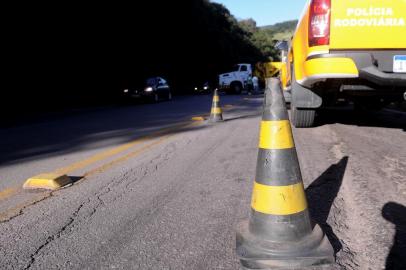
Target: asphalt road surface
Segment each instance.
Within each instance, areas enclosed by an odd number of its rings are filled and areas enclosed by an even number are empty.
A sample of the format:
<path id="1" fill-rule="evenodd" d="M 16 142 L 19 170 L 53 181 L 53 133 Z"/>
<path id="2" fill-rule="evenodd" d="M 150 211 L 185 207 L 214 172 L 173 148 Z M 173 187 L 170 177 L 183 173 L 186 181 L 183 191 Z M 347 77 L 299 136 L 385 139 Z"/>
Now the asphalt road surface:
<path id="1" fill-rule="evenodd" d="M 0 269 L 240 269 L 235 254 L 235 225 L 248 217 L 252 185 L 255 173 L 262 96 L 221 96 L 225 121 L 212 126 L 203 121 L 190 121 L 191 117 L 208 114 L 211 103 L 211 96 L 177 97 L 171 102 L 107 108 L 61 116 L 45 117 L 19 126 L 0 129 Z M 322 269 L 406 269 L 406 114 L 389 110 L 357 116 L 347 108 L 324 111 L 315 128 L 293 130 L 312 218 L 321 225 L 332 243 L 336 253 L 336 264 Z M 21 186 L 28 177 L 44 172 L 67 172 L 76 182 L 72 185 L 54 192 L 22 190 Z"/>

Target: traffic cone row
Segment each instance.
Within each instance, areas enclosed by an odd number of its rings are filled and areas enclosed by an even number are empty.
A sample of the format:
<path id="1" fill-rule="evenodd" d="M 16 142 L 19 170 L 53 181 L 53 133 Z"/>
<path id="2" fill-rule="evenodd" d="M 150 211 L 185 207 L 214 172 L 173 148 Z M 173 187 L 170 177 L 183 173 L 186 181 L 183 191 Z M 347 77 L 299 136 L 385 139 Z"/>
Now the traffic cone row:
<path id="1" fill-rule="evenodd" d="M 268 83 L 260 129 L 259 146 L 256 173 L 253 187 L 250 218 L 239 225 L 237 230 L 236 245 L 237 254 L 243 266 L 248 269 L 288 269 L 334 262 L 334 254 L 331 245 L 318 225 L 312 225 L 310 220 L 307 202 L 286 106 L 279 80 L 271 79 Z"/>
<path id="2" fill-rule="evenodd" d="M 209 122 L 213 123 L 215 122 L 219 122 L 223 121 L 222 111 L 220 105 L 220 100 L 217 89 L 215 89 L 214 92 L 212 104 L 210 117 L 209 118 Z"/>

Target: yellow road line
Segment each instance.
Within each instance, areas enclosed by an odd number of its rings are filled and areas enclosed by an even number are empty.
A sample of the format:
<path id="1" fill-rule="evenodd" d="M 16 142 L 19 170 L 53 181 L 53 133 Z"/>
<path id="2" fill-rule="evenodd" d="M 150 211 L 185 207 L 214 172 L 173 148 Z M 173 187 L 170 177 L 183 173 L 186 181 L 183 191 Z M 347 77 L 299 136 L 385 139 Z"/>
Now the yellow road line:
<path id="1" fill-rule="evenodd" d="M 101 173 L 105 171 L 113 166 L 117 164 L 125 161 L 129 159 L 130 158 L 134 157 L 143 152 L 155 146 L 160 144 L 170 137 L 175 135 L 172 134 L 171 135 L 167 135 L 154 142 L 144 146 L 141 148 L 129 153 L 128 154 L 124 156 L 107 163 L 100 166 L 87 172 L 85 172 L 84 177 L 85 177 L 96 174 L 97 173 Z"/>
<path id="2" fill-rule="evenodd" d="M 55 170 L 54 173 L 59 174 L 68 174 L 73 171 L 80 169 L 97 162 L 115 155 L 127 150 L 134 146 L 156 137 L 160 136 L 166 132 L 170 131 L 175 130 L 180 127 L 187 126 L 187 124 L 183 124 L 175 127 L 171 127 L 143 137 L 137 139 L 109 150 L 96 154 L 84 160 L 74 163 L 62 168 Z"/>
<path id="3" fill-rule="evenodd" d="M 56 170 L 55 173 L 60 174 L 67 174 L 75 170 L 83 168 L 89 165 L 117 154 L 145 141 L 147 139 L 143 138 L 142 138 L 120 146 L 94 155 L 86 159 L 72 164 L 62 168 Z"/>
<path id="4" fill-rule="evenodd" d="M 196 121 L 204 121 L 205 120 L 204 117 L 200 116 L 194 116 L 196 117 L 192 117 L 191 120 Z"/>
<path id="5" fill-rule="evenodd" d="M 174 134 L 170 134 L 160 138 L 160 139 L 124 156 L 115 160 L 86 172 L 83 176 L 86 177 L 99 173 L 101 173 L 115 165 L 137 155 L 165 141 L 169 137 L 174 136 Z M 46 198 L 51 196 L 52 192 L 47 192 L 46 195 L 42 194 L 22 203 L 19 204 L 0 213 L 0 222 L 7 220 L 11 217 L 17 215 L 20 211 L 22 209 L 28 206 Z M 5 196 L 0 199 L 4 199 L 16 193 L 19 190 L 14 188 L 8 188 L 10 189 L 3 190 L 0 194 L 1 195 Z"/>
<path id="6" fill-rule="evenodd" d="M 175 136 L 175 134 L 168 134 L 162 136 L 157 140 L 145 145 L 141 148 L 136 150 L 116 159 L 84 173 L 83 177 L 87 177 L 98 173 L 102 173 L 113 166 L 117 164 L 125 161 L 142 153 L 149 149 L 162 143 L 170 137 Z M 47 192 L 45 196 L 43 195 L 36 197 L 32 200 L 25 202 L 5 211 L 0 213 L 0 223 L 6 220 L 10 217 L 18 213 L 22 209 L 47 197 L 51 196 L 52 192 Z M 4 199 L 16 193 L 23 189 L 14 187 L 12 188 L 8 188 L 0 192 L 0 199 Z M 194 122 L 172 127 L 160 131 L 154 134 L 156 136 L 160 135 L 180 127 L 195 126 L 199 124 L 199 122 Z M 143 137 L 143 141 L 153 138 L 153 134 Z M 78 168 L 78 166 L 74 166 L 70 165 L 70 166 L 56 170 L 60 171 L 67 168 Z M 134 141 L 130 143 L 132 144 L 139 140 Z M 74 165 L 82 162 L 78 162 L 73 164 Z M 90 163 L 86 162 L 86 164 L 92 164 Z M 91 159 L 95 161 L 95 158 Z"/>
<path id="7" fill-rule="evenodd" d="M 0 222 L 2 222 L 6 221 L 15 216 L 19 214 L 21 210 L 30 205 L 34 204 L 47 198 L 51 196 L 52 193 L 48 191 L 48 192 L 44 194 L 40 194 L 37 196 L 35 196 L 29 200 L 19 204 L 13 207 L 8 209 L 5 211 L 0 213 Z"/>
<path id="8" fill-rule="evenodd" d="M 0 192 L 0 200 L 3 200 L 13 195 L 18 192 L 19 189 L 16 187 L 10 187 L 12 188 L 7 188 L 1 191 Z"/>

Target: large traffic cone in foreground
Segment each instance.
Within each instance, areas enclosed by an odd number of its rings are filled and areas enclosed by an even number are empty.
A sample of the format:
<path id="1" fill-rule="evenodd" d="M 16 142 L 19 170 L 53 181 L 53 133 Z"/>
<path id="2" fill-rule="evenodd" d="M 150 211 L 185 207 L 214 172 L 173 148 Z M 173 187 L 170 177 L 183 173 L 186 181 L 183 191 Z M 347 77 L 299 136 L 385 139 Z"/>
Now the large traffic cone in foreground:
<path id="1" fill-rule="evenodd" d="M 218 122 L 223 121 L 222 112 L 220 105 L 220 100 L 217 89 L 215 89 L 214 92 L 212 105 L 211 112 L 209 120 L 209 122 Z"/>
<path id="2" fill-rule="evenodd" d="M 238 225 L 236 241 L 236 251 L 242 265 L 247 269 L 291 269 L 334 262 L 334 250 L 319 226 L 311 223 L 302 179 L 287 111 L 279 80 L 273 79 L 270 83 L 270 89 L 267 94 L 260 130 L 259 147 L 256 174 L 252 195 L 250 219 Z"/>

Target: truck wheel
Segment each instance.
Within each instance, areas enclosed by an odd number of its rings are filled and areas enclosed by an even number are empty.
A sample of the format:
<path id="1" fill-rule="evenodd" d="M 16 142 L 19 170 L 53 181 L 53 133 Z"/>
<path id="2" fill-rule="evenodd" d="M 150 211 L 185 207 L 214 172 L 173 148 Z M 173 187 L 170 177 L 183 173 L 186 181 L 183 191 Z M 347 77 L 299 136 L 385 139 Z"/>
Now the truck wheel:
<path id="1" fill-rule="evenodd" d="M 290 105 L 291 111 L 291 122 L 295 127 L 300 128 L 312 127 L 314 124 L 316 112 L 316 108 L 296 108 L 297 104 L 295 99 L 295 95 L 300 101 L 304 98 L 309 99 L 313 98 L 306 95 L 307 90 L 306 90 L 299 85 L 296 80 L 295 75 L 294 69 L 292 69 L 291 74 L 292 74 L 291 101 Z M 321 105 L 321 101 L 319 105 Z"/>
<path id="2" fill-rule="evenodd" d="M 314 125 L 315 115 L 315 109 L 300 109 L 296 108 L 292 103 L 291 105 L 291 120 L 293 125 L 298 128 L 302 128 L 311 127 Z"/>
<path id="3" fill-rule="evenodd" d="M 232 92 L 236 94 L 240 94 L 242 90 L 242 86 L 241 84 L 237 82 L 233 82 L 230 87 Z"/>

